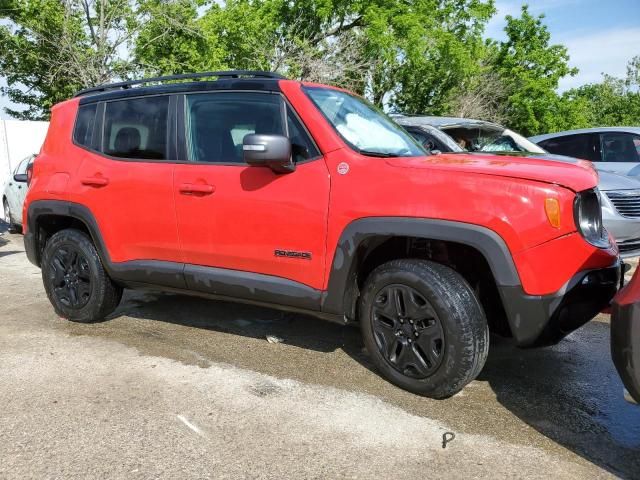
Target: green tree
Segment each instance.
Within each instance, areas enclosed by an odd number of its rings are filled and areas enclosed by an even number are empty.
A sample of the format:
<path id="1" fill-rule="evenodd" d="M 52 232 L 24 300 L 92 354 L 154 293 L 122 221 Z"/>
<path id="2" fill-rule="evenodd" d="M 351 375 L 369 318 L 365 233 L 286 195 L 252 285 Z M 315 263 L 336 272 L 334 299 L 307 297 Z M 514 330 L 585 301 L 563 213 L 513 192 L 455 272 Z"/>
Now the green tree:
<path id="1" fill-rule="evenodd" d="M 580 120 L 574 120 L 571 128 L 601 126 L 631 126 L 640 124 L 640 56 L 635 56 L 628 65 L 626 78 L 618 78 L 608 75 L 604 75 L 603 82 L 585 85 L 565 92 L 563 96 L 563 102 L 568 105 L 571 111 L 580 113 Z"/>
<path id="2" fill-rule="evenodd" d="M 136 10 L 136 3 L 125 0 L 0 0 L 0 18 L 4 21 L 0 28 L 0 71 L 7 80 L 8 86 L 1 89 L 12 102 L 25 105 L 25 110 L 5 109 L 13 117 L 24 119 L 46 119 L 53 104 L 69 97 L 79 89 L 126 76 L 132 68 L 126 52 L 142 20 Z"/>
<path id="3" fill-rule="evenodd" d="M 544 16 L 532 16 L 527 7 L 523 5 L 520 18 L 507 16 L 506 40 L 496 44 L 495 55 L 491 63 L 501 78 L 508 91 L 506 110 L 507 123 L 512 128 L 528 135 L 557 130 L 563 121 L 557 114 L 568 106 L 562 104 L 557 92 L 559 80 L 566 76 L 576 74 L 577 70 L 568 66 L 569 57 L 565 46 L 550 44 L 550 32 L 543 23 Z"/>

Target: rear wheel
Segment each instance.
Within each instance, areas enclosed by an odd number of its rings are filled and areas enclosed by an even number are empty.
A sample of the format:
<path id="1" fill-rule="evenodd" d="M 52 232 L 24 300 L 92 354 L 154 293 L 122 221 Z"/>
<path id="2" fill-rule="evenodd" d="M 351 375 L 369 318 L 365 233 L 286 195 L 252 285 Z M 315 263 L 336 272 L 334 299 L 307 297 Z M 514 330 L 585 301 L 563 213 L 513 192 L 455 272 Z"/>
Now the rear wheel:
<path id="1" fill-rule="evenodd" d="M 487 322 L 482 308 L 469 285 L 457 272 L 443 265 L 423 260 L 395 260 L 377 267 L 366 280 L 360 302 L 360 321 L 364 342 L 377 368 L 385 378 L 404 389 L 433 398 L 446 398 L 458 392 L 478 375 L 483 367 L 488 353 L 489 341 Z"/>
<path id="2" fill-rule="evenodd" d="M 90 238 L 79 230 L 69 229 L 55 233 L 47 242 L 42 257 L 42 275 L 45 288 L 48 297 L 58 315 L 72 321 L 88 323 L 102 320 L 116 308 L 122 298 L 122 288 L 113 283 L 105 271 L 98 254 Z"/>
<path id="3" fill-rule="evenodd" d="M 3 200 L 3 209 L 4 219 L 7 224 L 8 222 L 8 229 L 9 233 L 19 233 L 20 229 L 19 226 L 14 223 L 13 220 L 8 202 L 5 197 Z"/>

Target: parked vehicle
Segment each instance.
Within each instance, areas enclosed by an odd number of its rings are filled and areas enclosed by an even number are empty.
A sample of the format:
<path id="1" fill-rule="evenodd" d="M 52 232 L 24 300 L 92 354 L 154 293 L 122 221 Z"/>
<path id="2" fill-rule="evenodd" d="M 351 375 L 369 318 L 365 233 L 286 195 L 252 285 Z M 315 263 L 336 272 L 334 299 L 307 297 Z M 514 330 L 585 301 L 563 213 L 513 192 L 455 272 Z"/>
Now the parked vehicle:
<path id="1" fill-rule="evenodd" d="M 393 118 L 399 123 L 428 151 L 462 153 L 466 151 L 460 145 L 462 139 L 470 143 L 466 145 L 475 153 L 489 153 L 501 155 L 525 155 L 529 158 L 576 163 L 578 159 L 557 155 L 552 155 L 523 137 L 499 125 L 478 120 L 442 117 L 400 117 Z M 602 214 L 604 226 L 615 238 L 622 256 L 626 258 L 640 255 L 640 179 L 631 178 L 600 170 L 598 188 L 603 195 L 602 202 Z M 504 150 L 512 147 L 514 151 Z"/>
<path id="2" fill-rule="evenodd" d="M 7 181 L 3 189 L 2 199 L 4 220 L 9 226 L 9 231 L 13 233 L 20 231 L 22 224 L 22 214 L 23 206 L 27 190 L 27 170 L 32 164 L 35 155 L 30 155 L 19 162 L 12 175 Z"/>
<path id="3" fill-rule="evenodd" d="M 604 170 L 630 176 L 640 176 L 640 127 L 604 127 L 597 128 L 574 130 L 535 136 L 529 139 L 549 152 L 593 161 L 598 170 Z"/>
<path id="4" fill-rule="evenodd" d="M 513 336 L 518 344 L 528 346 L 554 344 L 606 307 L 617 290 L 620 268 L 617 248 L 603 228 L 596 173 L 588 162 L 574 164 L 504 156 L 428 155 L 404 130 L 361 98 L 340 89 L 290 80 L 271 73 L 238 71 L 176 76 L 106 85 L 84 91 L 53 107 L 49 132 L 36 162 L 24 210 L 26 218 L 25 246 L 29 260 L 41 268 L 45 289 L 57 315 L 76 322 L 100 321 L 117 307 L 124 288 L 155 288 L 268 305 L 343 322 L 359 321 L 366 348 L 381 375 L 402 388 L 438 399 L 453 395 L 480 373 L 489 349 L 489 329 Z"/>
<path id="5" fill-rule="evenodd" d="M 616 295 L 612 303 L 611 330 L 611 349 L 613 361 L 626 389 L 625 393 L 628 400 L 640 403 L 640 269 L 636 269 L 631 281 Z"/>
<path id="6" fill-rule="evenodd" d="M 401 125 L 419 141 L 428 151 L 432 142 L 441 152 L 471 152 L 508 153 L 529 152 L 543 154 L 547 152 L 524 137 L 498 124 L 474 119 L 451 117 L 423 116 L 407 116 L 400 115 L 394 116 L 394 120 Z M 453 144 L 449 141 L 444 141 L 443 137 L 447 137 L 453 140 Z"/>

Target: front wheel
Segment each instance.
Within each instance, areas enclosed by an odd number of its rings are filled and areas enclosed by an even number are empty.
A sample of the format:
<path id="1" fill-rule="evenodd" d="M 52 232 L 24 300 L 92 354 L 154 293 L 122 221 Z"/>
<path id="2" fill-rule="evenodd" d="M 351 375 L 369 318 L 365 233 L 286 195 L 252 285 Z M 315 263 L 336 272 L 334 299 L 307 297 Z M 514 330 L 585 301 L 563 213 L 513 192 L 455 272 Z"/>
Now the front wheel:
<path id="1" fill-rule="evenodd" d="M 113 283 L 104 269 L 96 249 L 89 237 L 81 231 L 74 229 L 68 229 L 57 232 L 47 241 L 42 258 L 42 278 L 48 298 L 59 316 L 75 322 L 89 323 L 102 320 L 116 308 L 122 298 L 122 288 Z"/>
<path id="2" fill-rule="evenodd" d="M 388 262 L 376 268 L 366 280 L 360 302 L 360 321 L 364 342 L 374 364 L 385 378 L 402 388 L 415 393 L 438 399 L 450 397 L 461 390 L 479 374 L 487 358 L 489 343 L 488 325 L 482 308 L 469 284 L 455 271 L 443 265 L 423 260 L 403 259 Z"/>

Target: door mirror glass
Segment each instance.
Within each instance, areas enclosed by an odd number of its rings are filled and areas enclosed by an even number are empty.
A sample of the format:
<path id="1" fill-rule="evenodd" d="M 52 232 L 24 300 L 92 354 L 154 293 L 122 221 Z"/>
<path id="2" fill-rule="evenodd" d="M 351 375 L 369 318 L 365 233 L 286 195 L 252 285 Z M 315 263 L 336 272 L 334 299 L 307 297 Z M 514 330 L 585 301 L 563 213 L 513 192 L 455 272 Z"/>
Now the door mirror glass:
<path id="1" fill-rule="evenodd" d="M 21 183 L 26 183 L 27 181 L 27 174 L 19 173 L 15 174 L 14 173 L 13 179 L 14 177 L 14 181 Z"/>
<path id="2" fill-rule="evenodd" d="M 292 160 L 292 149 L 290 140 L 286 137 L 281 135 L 261 134 L 247 134 L 243 140 L 243 156 L 246 163 L 251 166 L 265 166 L 270 168 L 277 173 L 289 173 L 295 170 L 295 165 Z"/>

